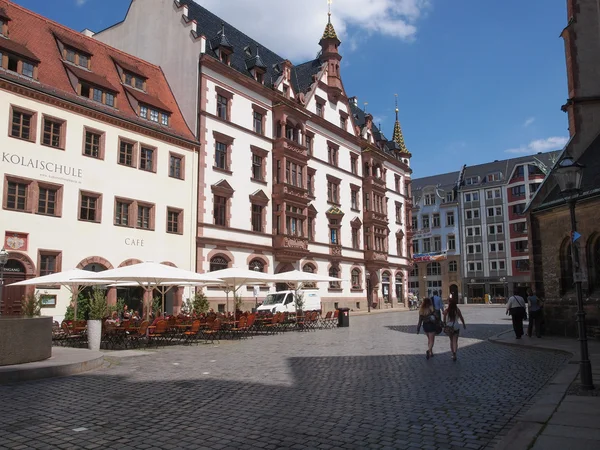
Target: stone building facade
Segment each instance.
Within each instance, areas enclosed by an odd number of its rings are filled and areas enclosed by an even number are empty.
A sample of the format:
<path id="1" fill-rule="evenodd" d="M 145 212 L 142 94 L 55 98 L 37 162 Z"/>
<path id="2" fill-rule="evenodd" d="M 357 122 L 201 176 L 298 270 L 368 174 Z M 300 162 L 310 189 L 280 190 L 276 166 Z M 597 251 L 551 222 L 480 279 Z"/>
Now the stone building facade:
<path id="1" fill-rule="evenodd" d="M 562 32 L 565 46 L 568 86 L 568 101 L 561 107 L 568 115 L 570 139 L 563 152 L 584 166 L 581 194 L 577 197 L 576 210 L 577 229 L 582 236 L 574 242 L 570 234 L 570 214 L 565 199 L 561 196 L 554 177 L 548 176 L 528 206 L 528 219 L 531 231 L 530 244 L 530 253 L 533 264 L 532 285 L 546 301 L 544 309 L 546 328 L 552 335 L 577 336 L 575 317 L 576 307 L 576 292 L 574 284 L 574 269 L 581 274 L 585 310 L 587 314 L 588 332 L 597 329 L 600 324 L 600 116 L 600 61 L 597 57 L 600 53 L 599 26 L 596 0 L 567 0 L 567 25 Z M 571 250 L 577 249 L 579 256 L 579 268 L 573 268 L 571 261 Z"/>
<path id="2" fill-rule="evenodd" d="M 95 34 L 95 38 L 163 67 L 188 124 L 195 131 L 200 143 L 196 269 L 203 272 L 236 266 L 273 273 L 296 269 L 340 277 L 344 282 L 319 285 L 324 310 L 344 305 L 356 309 L 389 307 L 406 302 L 409 260 L 410 182 L 411 178 L 410 159 L 398 119 L 391 139 L 386 138 L 373 123 L 373 117 L 357 108 L 357 99 L 346 94 L 340 71 L 340 42 L 329 17 L 319 43 L 322 50 L 315 59 L 296 66 L 191 0 L 133 0 L 123 21 Z M 215 309 L 224 307 L 225 294 L 217 288 L 208 288 L 208 297 Z M 246 308 L 255 305 L 252 288 L 240 292 Z M 157 33 L 148 23 L 161 23 L 161 32 Z"/>

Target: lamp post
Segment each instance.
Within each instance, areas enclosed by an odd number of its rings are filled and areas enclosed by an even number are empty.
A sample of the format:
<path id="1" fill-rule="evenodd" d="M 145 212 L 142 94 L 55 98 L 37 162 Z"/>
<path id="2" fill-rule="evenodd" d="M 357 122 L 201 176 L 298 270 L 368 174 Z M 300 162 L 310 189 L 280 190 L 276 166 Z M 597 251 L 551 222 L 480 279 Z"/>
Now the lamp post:
<path id="1" fill-rule="evenodd" d="M 255 310 L 253 311 L 257 312 L 258 306 L 258 294 L 260 289 L 258 285 L 257 287 L 256 284 L 253 288 L 253 292 L 255 299 Z M 256 272 L 259 272 L 260 270 L 261 269 L 257 266 L 255 266 L 253 270 Z"/>
<path id="2" fill-rule="evenodd" d="M 3 305 L 3 291 L 4 281 L 3 277 L 4 271 L 4 267 L 8 261 L 9 253 L 5 250 L 4 246 L 0 251 L 0 315 L 2 315 Z"/>
<path id="3" fill-rule="evenodd" d="M 584 308 L 582 290 L 582 281 L 583 275 L 580 269 L 579 252 L 579 248 L 575 238 L 577 227 L 575 212 L 575 206 L 578 198 L 581 192 L 581 186 L 584 166 L 578 163 L 570 156 L 566 153 L 558 162 L 554 172 L 554 176 L 559 186 L 561 194 L 568 203 L 570 213 L 571 229 L 571 254 L 573 270 L 573 278 L 576 286 L 577 304 L 577 320 L 580 348 L 580 371 L 581 385 L 583 389 L 590 390 L 594 388 L 592 375 L 591 364 L 589 358 L 585 319 L 586 314 Z"/>

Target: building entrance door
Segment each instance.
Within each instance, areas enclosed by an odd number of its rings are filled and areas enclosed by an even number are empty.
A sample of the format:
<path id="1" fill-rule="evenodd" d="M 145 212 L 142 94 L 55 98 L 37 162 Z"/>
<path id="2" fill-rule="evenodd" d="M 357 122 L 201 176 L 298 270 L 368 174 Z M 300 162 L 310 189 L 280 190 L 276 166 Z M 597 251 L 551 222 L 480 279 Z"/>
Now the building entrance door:
<path id="1" fill-rule="evenodd" d="M 9 315 L 21 315 L 21 304 L 26 292 L 26 286 L 9 286 L 10 284 L 25 280 L 26 276 L 25 266 L 20 262 L 13 259 L 9 259 L 6 264 L 3 271 L 2 300 L 2 316 Z"/>

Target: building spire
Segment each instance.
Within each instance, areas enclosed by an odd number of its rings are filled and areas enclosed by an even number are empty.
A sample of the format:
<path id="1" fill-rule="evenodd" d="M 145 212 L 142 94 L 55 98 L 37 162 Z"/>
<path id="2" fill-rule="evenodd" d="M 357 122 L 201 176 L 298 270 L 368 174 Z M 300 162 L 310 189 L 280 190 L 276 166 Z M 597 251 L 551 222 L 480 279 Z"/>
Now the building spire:
<path id="1" fill-rule="evenodd" d="M 410 154 L 406 147 L 398 116 L 399 111 L 398 104 L 398 94 L 395 94 L 395 109 L 396 119 L 394 127 L 393 136 L 393 140 L 398 146 L 401 153 Z"/>
<path id="2" fill-rule="evenodd" d="M 332 0 L 328 0 L 328 22 L 325 28 L 322 38 L 322 40 L 331 39 L 338 39 L 337 35 L 333 26 L 331 23 L 331 8 Z"/>

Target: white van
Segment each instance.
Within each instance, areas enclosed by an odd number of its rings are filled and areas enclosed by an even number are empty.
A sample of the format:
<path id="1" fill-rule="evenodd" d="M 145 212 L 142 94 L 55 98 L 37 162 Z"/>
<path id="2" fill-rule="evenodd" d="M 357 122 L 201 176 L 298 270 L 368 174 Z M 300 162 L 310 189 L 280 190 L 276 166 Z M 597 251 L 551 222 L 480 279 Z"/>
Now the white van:
<path id="1" fill-rule="evenodd" d="M 296 309 L 294 299 L 294 295 L 295 291 L 291 290 L 287 290 L 268 294 L 262 304 L 258 308 L 257 312 L 272 312 L 270 313 L 284 312 L 295 313 Z M 321 300 L 317 290 L 300 290 L 299 293 L 303 294 L 303 311 L 319 311 L 322 309 L 321 304 Z"/>

